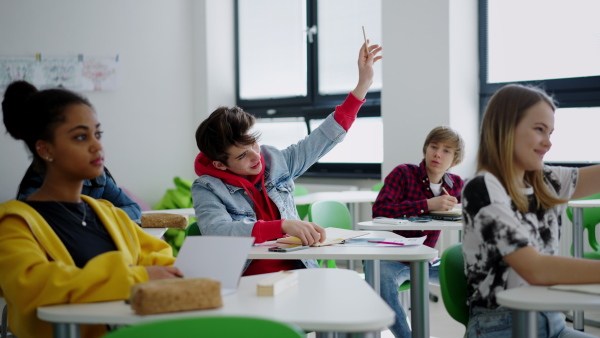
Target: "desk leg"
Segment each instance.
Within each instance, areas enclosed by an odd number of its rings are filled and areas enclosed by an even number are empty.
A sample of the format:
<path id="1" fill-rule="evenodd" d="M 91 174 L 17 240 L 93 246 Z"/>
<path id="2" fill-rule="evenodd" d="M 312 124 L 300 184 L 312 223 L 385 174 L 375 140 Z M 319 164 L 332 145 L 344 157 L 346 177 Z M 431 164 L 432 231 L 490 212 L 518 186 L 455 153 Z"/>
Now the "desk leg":
<path id="1" fill-rule="evenodd" d="M 377 294 L 380 294 L 380 260 L 365 260 L 365 278 L 368 284 L 375 290 Z"/>
<path id="2" fill-rule="evenodd" d="M 80 326 L 78 324 L 58 323 L 54 323 L 53 328 L 54 338 L 81 338 Z"/>
<path id="3" fill-rule="evenodd" d="M 572 234 L 573 240 L 573 256 L 577 258 L 583 258 L 583 208 L 572 208 L 573 214 Z M 580 331 L 584 330 L 584 311 L 573 311 L 573 328 Z"/>
<path id="4" fill-rule="evenodd" d="M 411 282 L 410 293 L 411 291 L 411 315 L 412 337 L 415 338 L 430 338 L 429 313 L 429 291 L 428 287 L 429 283 L 429 272 L 427 260 L 422 262 L 411 262 L 410 272 Z"/>
<path id="5" fill-rule="evenodd" d="M 522 338 L 531 337 L 536 338 L 538 337 L 537 326 L 537 311 L 520 311 L 514 310 L 512 316 L 513 324 L 512 337 Z"/>

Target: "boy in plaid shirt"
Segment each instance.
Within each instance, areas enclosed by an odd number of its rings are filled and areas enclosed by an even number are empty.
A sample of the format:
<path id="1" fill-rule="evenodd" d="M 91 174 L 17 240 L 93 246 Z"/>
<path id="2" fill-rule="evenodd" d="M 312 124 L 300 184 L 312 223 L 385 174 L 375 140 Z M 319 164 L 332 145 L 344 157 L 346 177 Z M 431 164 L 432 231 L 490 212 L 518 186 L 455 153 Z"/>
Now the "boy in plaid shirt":
<path id="1" fill-rule="evenodd" d="M 459 176 L 448 173 L 447 170 L 460 163 L 464 157 L 464 142 L 459 134 L 449 127 L 441 126 L 433 129 L 427 136 L 423 146 L 423 160 L 419 165 L 411 164 L 400 164 L 385 179 L 384 184 L 373 206 L 373 217 L 404 218 L 412 217 L 433 211 L 442 211 L 451 210 L 460 200 L 460 195 L 464 182 Z M 398 288 L 403 282 L 410 279 L 410 267 L 408 263 L 393 261 L 381 261 L 381 296 L 396 312 L 396 323 L 390 328 L 395 337 L 410 337 L 411 331 L 406 319 L 406 315 L 399 301 Z M 427 236 L 424 245 L 434 248 L 439 237 L 440 231 L 393 231 L 404 237 L 418 237 Z M 438 266 L 430 265 L 430 280 L 439 281 Z"/>

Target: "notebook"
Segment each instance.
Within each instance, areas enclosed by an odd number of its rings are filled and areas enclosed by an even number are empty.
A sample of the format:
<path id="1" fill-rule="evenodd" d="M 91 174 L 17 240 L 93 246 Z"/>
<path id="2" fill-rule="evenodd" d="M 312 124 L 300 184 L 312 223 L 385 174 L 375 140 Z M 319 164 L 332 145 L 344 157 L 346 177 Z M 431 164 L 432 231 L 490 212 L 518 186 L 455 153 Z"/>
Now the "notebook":
<path id="1" fill-rule="evenodd" d="M 431 213 L 427 214 L 423 214 L 418 217 L 429 218 L 436 220 L 449 221 L 458 221 L 462 220 L 462 215 L 460 214 L 456 215 L 448 214 L 438 214 Z"/>
<path id="2" fill-rule="evenodd" d="M 254 237 L 212 236 L 187 236 L 179 252 L 174 265 L 180 269 L 186 278 L 198 278 L 202 277 L 215 279 L 221 282 L 221 294 L 225 295 L 233 293 L 237 290 L 238 284 L 241 277 L 246 260 L 254 241 Z"/>
<path id="3" fill-rule="evenodd" d="M 325 246 L 344 243 L 348 239 L 366 235 L 370 233 L 365 231 L 360 231 L 350 230 L 332 227 L 325 228 L 326 236 L 326 240 L 322 243 L 318 242 L 311 245 L 314 247 Z M 285 237 L 277 239 L 276 243 L 293 244 L 301 244 L 301 240 L 297 237 Z"/>

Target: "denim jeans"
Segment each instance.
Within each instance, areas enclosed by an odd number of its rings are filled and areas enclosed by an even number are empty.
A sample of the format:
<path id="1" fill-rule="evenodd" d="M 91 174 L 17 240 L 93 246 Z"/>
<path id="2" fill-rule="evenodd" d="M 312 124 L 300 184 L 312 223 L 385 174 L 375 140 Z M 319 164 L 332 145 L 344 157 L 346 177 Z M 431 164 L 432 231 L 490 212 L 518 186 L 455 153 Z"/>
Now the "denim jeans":
<path id="1" fill-rule="evenodd" d="M 401 284 L 410 279 L 410 265 L 395 261 L 386 261 L 382 260 L 380 263 L 380 270 L 381 274 L 380 283 L 380 288 L 381 296 L 396 313 L 396 319 L 394 324 L 389 328 L 395 337 L 411 337 L 411 331 L 404 308 L 400 305 L 398 288 Z M 429 278 L 430 282 L 439 283 L 439 265 L 433 265 L 429 264 Z"/>
<path id="2" fill-rule="evenodd" d="M 512 333 L 512 311 L 503 307 L 495 309 L 489 309 L 476 306 L 471 308 L 471 314 L 470 314 L 466 337 L 490 338 L 511 337 Z M 578 331 L 566 326 L 566 323 L 560 312 L 538 312 L 537 320 L 538 322 L 538 337 L 545 337 L 549 338 L 556 337 L 566 338 L 577 337 L 594 337 L 594 336 Z"/>

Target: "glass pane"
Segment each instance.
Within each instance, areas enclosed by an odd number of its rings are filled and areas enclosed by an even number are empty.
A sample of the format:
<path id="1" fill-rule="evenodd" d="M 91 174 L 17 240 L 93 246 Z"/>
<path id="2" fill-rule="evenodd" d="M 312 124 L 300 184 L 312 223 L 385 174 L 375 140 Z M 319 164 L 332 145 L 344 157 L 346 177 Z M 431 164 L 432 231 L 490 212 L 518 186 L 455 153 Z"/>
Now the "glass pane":
<path id="1" fill-rule="evenodd" d="M 598 19 L 600 11 L 600 0 L 488 0 L 488 83 L 551 79 L 593 76 L 600 75 L 600 25 Z"/>
<path id="2" fill-rule="evenodd" d="M 328 153 L 317 162 L 319 163 L 383 163 L 383 125 L 381 117 L 364 117 L 362 118 L 357 118 L 343 141 L 337 145 Z M 311 131 L 317 128 L 324 120 L 311 119 L 309 123 Z"/>
<path id="3" fill-rule="evenodd" d="M 289 119 L 283 118 L 277 119 L 259 119 L 251 129 L 251 133 L 258 131 L 262 134 L 259 139 L 259 145 L 271 145 L 281 150 L 287 148 L 289 145 L 294 144 L 308 135 L 307 127 L 304 118 L 291 118 Z"/>
<path id="4" fill-rule="evenodd" d="M 346 94 L 355 88 L 358 78 L 358 72 L 356 64 L 360 47 L 364 42 L 362 26 L 365 27 L 366 35 L 371 44 L 375 43 L 383 45 L 381 29 L 381 0 L 329 0 L 325 1 L 318 1 L 318 35 L 319 79 L 319 93 L 324 95 L 329 94 Z M 382 65 L 376 65 L 374 81 L 370 91 L 380 91 L 382 86 Z"/>
<path id="5" fill-rule="evenodd" d="M 551 137 L 552 147 L 543 159 L 547 162 L 600 162 L 600 152 L 594 150 L 593 145 L 597 144 L 598 136 L 598 125 L 600 125 L 600 107 L 592 108 L 568 108 L 558 109 L 555 113 L 555 129 Z"/>
<path id="6" fill-rule="evenodd" d="M 238 4 L 239 24 L 238 32 L 240 92 L 241 99 L 259 99 L 307 96 L 307 86 L 306 33 L 306 9 L 304 0 L 240 0 Z"/>

